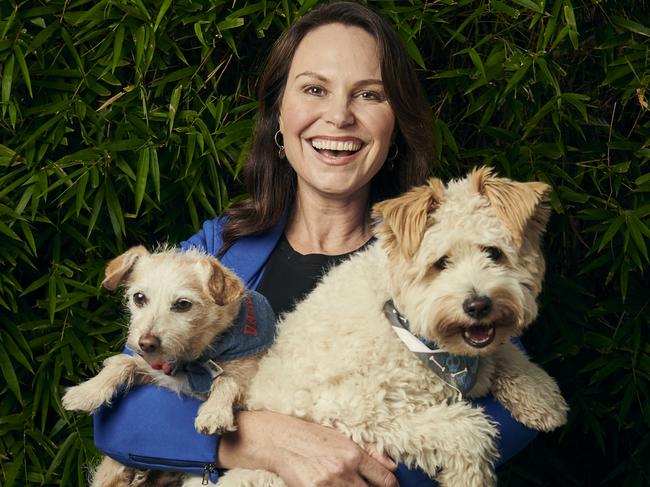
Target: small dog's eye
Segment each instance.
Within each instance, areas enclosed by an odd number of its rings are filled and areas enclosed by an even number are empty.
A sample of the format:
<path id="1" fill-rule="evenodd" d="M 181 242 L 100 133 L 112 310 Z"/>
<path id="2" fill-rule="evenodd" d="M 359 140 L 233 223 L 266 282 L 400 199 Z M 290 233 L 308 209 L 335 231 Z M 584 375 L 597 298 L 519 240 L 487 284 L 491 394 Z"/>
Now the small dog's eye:
<path id="1" fill-rule="evenodd" d="M 497 261 L 503 256 L 503 253 L 499 248 L 495 247 L 487 247 L 483 249 L 487 254 L 490 259 L 496 262 Z"/>
<path id="2" fill-rule="evenodd" d="M 191 309 L 193 303 L 190 300 L 182 298 L 178 300 L 172 305 L 172 310 L 178 312 L 185 312 Z"/>
<path id="3" fill-rule="evenodd" d="M 139 292 L 138 292 L 133 295 L 133 302 L 134 302 L 136 306 L 140 307 L 144 306 L 147 302 L 148 301 L 146 297 L 143 293 Z"/>
<path id="4" fill-rule="evenodd" d="M 447 267 L 448 263 L 448 256 L 445 255 L 436 261 L 434 264 L 435 267 L 440 270 L 444 270 Z"/>

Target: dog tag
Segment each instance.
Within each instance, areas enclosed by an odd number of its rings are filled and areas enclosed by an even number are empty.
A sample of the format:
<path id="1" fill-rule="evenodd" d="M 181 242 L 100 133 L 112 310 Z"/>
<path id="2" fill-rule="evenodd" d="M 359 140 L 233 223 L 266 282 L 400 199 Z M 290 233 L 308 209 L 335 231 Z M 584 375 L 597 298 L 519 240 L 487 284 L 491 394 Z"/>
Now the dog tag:
<path id="1" fill-rule="evenodd" d="M 212 360 L 208 360 L 206 363 L 212 375 L 213 379 L 219 376 L 224 372 L 222 367 Z"/>

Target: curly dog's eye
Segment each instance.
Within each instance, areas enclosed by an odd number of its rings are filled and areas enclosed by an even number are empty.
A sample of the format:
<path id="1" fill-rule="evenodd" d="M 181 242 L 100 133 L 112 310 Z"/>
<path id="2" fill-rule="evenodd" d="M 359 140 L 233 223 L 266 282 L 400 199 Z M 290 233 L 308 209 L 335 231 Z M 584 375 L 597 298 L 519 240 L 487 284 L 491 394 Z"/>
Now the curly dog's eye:
<path id="1" fill-rule="evenodd" d="M 182 299 L 178 299 L 175 303 L 174 302 L 171 309 L 176 312 L 185 312 L 190 310 L 193 304 L 190 300 L 184 298 L 180 298 Z"/>
<path id="2" fill-rule="evenodd" d="M 448 256 L 445 255 L 439 259 L 434 263 L 435 268 L 439 270 L 443 270 L 447 267 L 448 263 Z"/>
<path id="3" fill-rule="evenodd" d="M 503 252 L 499 248 L 495 247 L 487 247 L 482 250 L 488 255 L 488 256 L 492 261 L 496 262 L 503 256 Z"/>
<path id="4" fill-rule="evenodd" d="M 138 292 L 133 295 L 133 299 L 132 297 L 134 303 L 137 307 L 141 307 L 147 304 L 148 300 L 146 296 L 142 293 Z"/>

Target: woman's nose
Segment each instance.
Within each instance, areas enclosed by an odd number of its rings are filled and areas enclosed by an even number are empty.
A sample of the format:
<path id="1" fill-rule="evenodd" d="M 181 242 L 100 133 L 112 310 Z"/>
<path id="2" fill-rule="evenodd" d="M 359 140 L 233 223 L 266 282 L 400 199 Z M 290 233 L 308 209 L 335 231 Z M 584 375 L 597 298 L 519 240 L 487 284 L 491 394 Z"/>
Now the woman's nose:
<path id="1" fill-rule="evenodd" d="M 329 101 L 326 113 L 326 121 L 334 125 L 338 128 L 345 127 L 353 124 L 355 120 L 354 114 L 351 106 L 351 102 L 348 97 L 340 96 L 333 96 Z"/>

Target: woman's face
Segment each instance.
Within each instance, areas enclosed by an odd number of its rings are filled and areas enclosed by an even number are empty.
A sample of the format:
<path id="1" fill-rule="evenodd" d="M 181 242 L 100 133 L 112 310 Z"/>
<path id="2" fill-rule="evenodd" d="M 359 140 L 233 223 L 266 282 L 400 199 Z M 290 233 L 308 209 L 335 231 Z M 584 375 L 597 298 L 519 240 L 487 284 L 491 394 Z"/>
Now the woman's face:
<path id="1" fill-rule="evenodd" d="M 386 159 L 395 125 L 394 114 L 387 100 L 382 81 L 377 45 L 373 37 L 360 28 L 335 23 L 314 29 L 306 35 L 297 48 L 289 71 L 280 109 L 280 129 L 283 135 L 286 157 L 297 174 L 299 195 L 308 192 L 329 198 L 354 197 L 360 195 L 366 198 L 370 180 L 379 170 Z"/>

